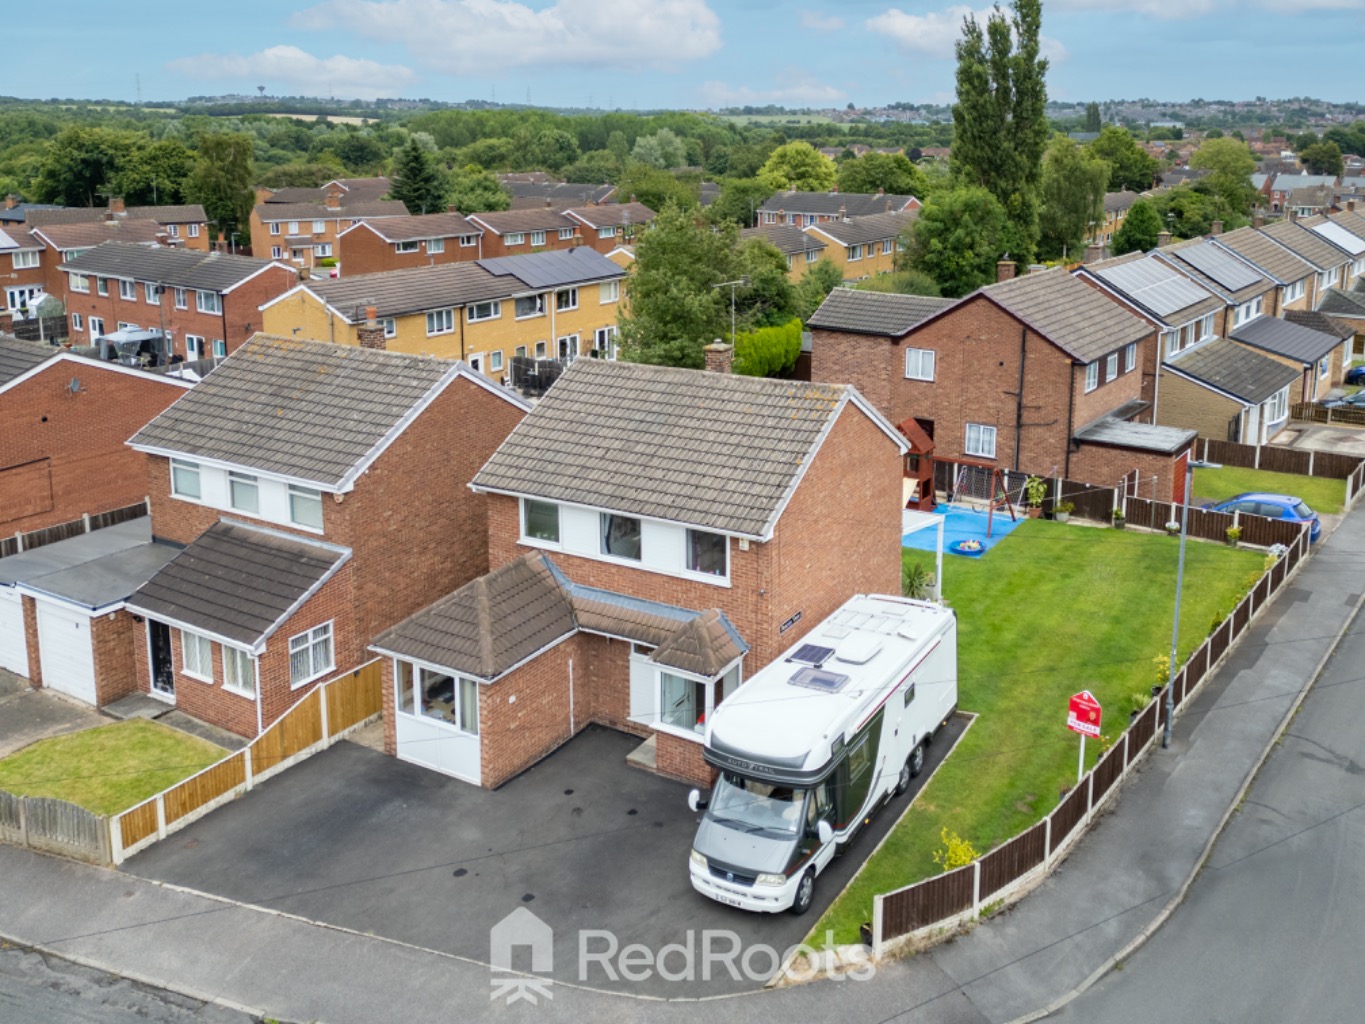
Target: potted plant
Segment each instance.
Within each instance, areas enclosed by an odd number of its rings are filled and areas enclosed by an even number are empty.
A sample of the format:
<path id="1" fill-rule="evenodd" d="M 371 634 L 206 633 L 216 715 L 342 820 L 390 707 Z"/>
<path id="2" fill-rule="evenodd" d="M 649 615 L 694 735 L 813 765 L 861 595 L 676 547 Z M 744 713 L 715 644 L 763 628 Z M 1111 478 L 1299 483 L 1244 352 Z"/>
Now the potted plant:
<path id="1" fill-rule="evenodd" d="M 1054 519 L 1058 522 L 1064 523 L 1069 521 L 1070 516 L 1075 507 L 1073 502 L 1068 501 L 1062 501 L 1054 503 L 1053 509 Z"/>
<path id="2" fill-rule="evenodd" d="M 1112 525 L 1117 529 L 1123 529 L 1126 525 L 1126 517 L 1121 507 L 1115 507 L 1111 513 Z"/>
<path id="3" fill-rule="evenodd" d="M 1227 528 L 1225 532 L 1226 542 L 1230 547 L 1238 547 L 1242 531 L 1240 527 L 1235 525 Z"/>
<path id="4" fill-rule="evenodd" d="M 1043 502 L 1046 496 L 1046 483 L 1041 477 L 1034 475 L 1027 478 L 1024 485 L 1024 490 L 1027 503 L 1029 517 L 1035 519 L 1041 516 Z"/>
<path id="5" fill-rule="evenodd" d="M 1166 532 L 1171 536 L 1178 536 L 1181 531 L 1181 525 L 1179 521 L 1172 520 L 1167 522 L 1165 525 Z"/>

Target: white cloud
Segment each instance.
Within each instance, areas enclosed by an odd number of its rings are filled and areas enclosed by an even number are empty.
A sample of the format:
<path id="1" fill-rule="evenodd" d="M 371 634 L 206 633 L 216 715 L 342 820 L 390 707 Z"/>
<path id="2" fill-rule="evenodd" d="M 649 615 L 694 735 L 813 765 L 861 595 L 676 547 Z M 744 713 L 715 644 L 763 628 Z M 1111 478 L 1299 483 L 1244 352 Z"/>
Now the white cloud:
<path id="1" fill-rule="evenodd" d="M 802 10 L 799 16 L 800 23 L 804 28 L 819 32 L 833 32 L 842 29 L 845 24 L 844 19 L 834 16 L 829 16 L 813 10 Z"/>
<path id="2" fill-rule="evenodd" d="M 1167 20 L 1185 20 L 1215 13 L 1242 14 L 1249 5 L 1243 0 L 1050 0 L 1050 9 L 1061 11 L 1121 11 L 1148 15 Z M 1365 0 L 1297 0 L 1288 6 L 1280 0 L 1256 0 L 1255 6 L 1279 15 L 1295 16 L 1312 11 L 1340 11 L 1365 10 Z"/>
<path id="3" fill-rule="evenodd" d="M 701 85 L 700 92 L 705 102 L 712 107 L 780 105 L 822 107 L 841 105 L 849 99 L 846 92 L 799 69 L 791 68 L 779 74 L 771 89 L 756 89 L 749 86 L 734 86 L 718 81 L 707 81 Z"/>
<path id="4" fill-rule="evenodd" d="M 207 54 L 173 60 L 166 65 L 172 71 L 196 78 L 234 81 L 242 88 L 252 88 L 257 84 L 266 84 L 268 91 L 289 94 L 332 95 L 347 98 L 396 97 L 418 77 L 411 69 L 401 65 L 386 65 L 367 59 L 337 55 L 325 58 L 316 57 L 295 46 L 278 45 L 250 55 L 232 54 Z"/>
<path id="5" fill-rule="evenodd" d="M 966 5 L 954 5 L 942 10 L 919 15 L 892 8 L 867 20 L 864 25 L 870 30 L 891 40 L 904 52 L 935 59 L 949 59 L 953 57 L 955 44 L 961 38 L 964 19 L 971 16 L 983 25 L 992 13 L 991 7 L 978 11 Z M 1065 48 L 1058 40 L 1042 35 L 1039 41 L 1040 53 L 1054 63 L 1068 56 Z"/>
<path id="6" fill-rule="evenodd" d="M 429 65 L 452 74 L 484 73 L 520 66 L 642 68 L 676 64 L 708 56 L 721 47 L 720 20 L 704 0 L 634 0 L 627 6 L 592 0 L 560 0 L 538 11 L 514 0 L 325 0 L 293 16 L 294 24 L 303 28 L 330 30 L 344 28 L 372 40 L 400 43 Z"/>

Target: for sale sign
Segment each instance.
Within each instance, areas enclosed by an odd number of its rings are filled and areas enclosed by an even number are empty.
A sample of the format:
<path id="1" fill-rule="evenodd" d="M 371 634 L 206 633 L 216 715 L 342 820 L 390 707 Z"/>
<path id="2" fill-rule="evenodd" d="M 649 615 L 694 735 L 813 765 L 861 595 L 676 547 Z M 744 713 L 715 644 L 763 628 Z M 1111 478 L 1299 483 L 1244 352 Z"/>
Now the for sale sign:
<path id="1" fill-rule="evenodd" d="M 1083 691 L 1070 697 L 1067 728 L 1084 736 L 1098 737 L 1101 732 L 1102 709 L 1099 703 L 1089 691 Z"/>

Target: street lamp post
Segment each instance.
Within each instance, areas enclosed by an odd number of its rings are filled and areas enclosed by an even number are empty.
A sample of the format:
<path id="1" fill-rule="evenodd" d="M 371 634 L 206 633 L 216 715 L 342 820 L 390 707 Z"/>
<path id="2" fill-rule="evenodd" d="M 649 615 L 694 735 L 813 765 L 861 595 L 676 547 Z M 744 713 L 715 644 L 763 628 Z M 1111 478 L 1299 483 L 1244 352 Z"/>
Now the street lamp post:
<path id="1" fill-rule="evenodd" d="M 1162 736 L 1162 749 L 1169 748 L 1171 738 L 1174 707 L 1174 697 L 1173 682 L 1176 669 L 1181 607 L 1181 598 L 1185 560 L 1189 504 L 1192 485 L 1193 471 L 1197 468 L 1220 469 L 1220 464 L 1198 461 L 1187 458 L 1179 544 L 1179 550 L 1172 637 L 1167 674 L 1165 706 L 1165 718 Z"/>
<path id="2" fill-rule="evenodd" d="M 731 348 L 735 346 L 736 326 L 735 288 L 740 287 L 748 287 L 750 283 L 749 275 L 745 275 L 734 281 L 723 282 L 713 285 L 713 289 L 730 288 L 732 329 L 731 334 Z"/>

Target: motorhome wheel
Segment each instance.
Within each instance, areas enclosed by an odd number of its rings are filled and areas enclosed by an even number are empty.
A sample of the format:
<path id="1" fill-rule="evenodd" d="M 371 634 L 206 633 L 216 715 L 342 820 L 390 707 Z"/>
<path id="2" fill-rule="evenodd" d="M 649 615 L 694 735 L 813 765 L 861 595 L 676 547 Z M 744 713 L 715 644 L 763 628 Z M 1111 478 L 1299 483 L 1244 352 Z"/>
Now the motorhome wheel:
<path id="1" fill-rule="evenodd" d="M 910 761 L 908 758 L 900 770 L 897 783 L 894 792 L 894 796 L 899 796 L 904 794 L 908 788 L 912 779 Z"/>
<path id="2" fill-rule="evenodd" d="M 815 874 L 813 869 L 806 872 L 798 885 L 790 911 L 793 914 L 798 916 L 807 912 L 812 904 L 813 900 L 815 881 Z"/>
<path id="3" fill-rule="evenodd" d="M 911 753 L 907 763 L 911 778 L 918 777 L 922 771 L 924 764 L 925 757 L 924 750 L 924 744 L 917 744 Z"/>

